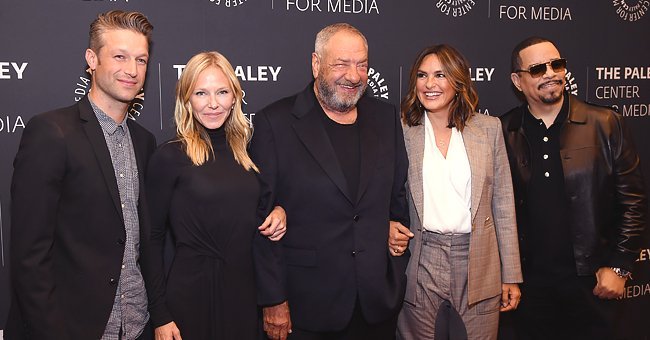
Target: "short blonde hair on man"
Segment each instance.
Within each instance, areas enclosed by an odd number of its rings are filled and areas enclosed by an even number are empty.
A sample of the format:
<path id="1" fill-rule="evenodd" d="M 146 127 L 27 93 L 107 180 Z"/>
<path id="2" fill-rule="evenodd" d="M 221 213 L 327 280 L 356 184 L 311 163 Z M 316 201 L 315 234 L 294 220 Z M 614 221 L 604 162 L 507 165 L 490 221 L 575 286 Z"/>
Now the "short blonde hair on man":
<path id="1" fill-rule="evenodd" d="M 143 14 L 139 12 L 128 12 L 120 10 L 114 10 L 99 14 L 97 18 L 91 23 L 89 33 L 89 48 L 97 54 L 104 43 L 101 37 L 103 32 L 110 30 L 122 29 L 131 30 L 135 32 L 143 34 L 147 38 L 147 42 L 150 47 L 151 43 L 151 33 L 153 29 L 153 26 Z"/>

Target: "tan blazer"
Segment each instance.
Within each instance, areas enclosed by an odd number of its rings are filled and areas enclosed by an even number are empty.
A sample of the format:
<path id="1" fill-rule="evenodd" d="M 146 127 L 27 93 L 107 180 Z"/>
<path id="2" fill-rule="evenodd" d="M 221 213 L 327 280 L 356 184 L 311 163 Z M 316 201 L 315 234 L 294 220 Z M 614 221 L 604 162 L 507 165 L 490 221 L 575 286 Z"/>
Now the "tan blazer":
<path id="1" fill-rule="evenodd" d="M 462 134 L 471 170 L 471 228 L 468 276 L 468 301 L 470 305 L 501 293 L 501 283 L 522 283 L 512 183 L 500 120 L 483 114 L 474 114 L 469 120 Z M 424 125 L 410 127 L 403 124 L 405 142 L 409 160 L 408 183 L 407 181 L 411 229 L 415 235 L 409 246 L 412 256 L 407 269 L 407 287 L 405 301 L 416 305 L 417 275 L 421 253 L 423 210 L 423 183 L 422 172 L 425 134 Z"/>

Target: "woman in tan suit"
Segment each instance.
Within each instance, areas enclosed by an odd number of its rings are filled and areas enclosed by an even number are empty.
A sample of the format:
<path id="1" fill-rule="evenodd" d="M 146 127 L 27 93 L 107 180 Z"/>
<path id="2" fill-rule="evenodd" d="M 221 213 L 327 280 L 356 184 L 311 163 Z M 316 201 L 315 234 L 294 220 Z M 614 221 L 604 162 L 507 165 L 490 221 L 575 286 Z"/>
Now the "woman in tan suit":
<path id="1" fill-rule="evenodd" d="M 517 283 L 522 281 L 520 266 L 511 177 L 499 119 L 474 112 L 479 99 L 470 78 L 468 63 L 460 53 L 449 45 L 436 45 L 424 49 L 417 58 L 410 73 L 409 92 L 402 102 L 402 117 L 405 141 L 409 159 L 408 184 L 411 231 L 393 226 L 389 243 L 394 257 L 404 253 L 408 236 L 414 236 L 408 247 L 412 255 L 407 271 L 408 280 L 405 301 L 398 323 L 398 339 L 430 339 L 450 334 L 452 338 L 497 339 L 499 311 L 515 310 L 521 296 Z"/>

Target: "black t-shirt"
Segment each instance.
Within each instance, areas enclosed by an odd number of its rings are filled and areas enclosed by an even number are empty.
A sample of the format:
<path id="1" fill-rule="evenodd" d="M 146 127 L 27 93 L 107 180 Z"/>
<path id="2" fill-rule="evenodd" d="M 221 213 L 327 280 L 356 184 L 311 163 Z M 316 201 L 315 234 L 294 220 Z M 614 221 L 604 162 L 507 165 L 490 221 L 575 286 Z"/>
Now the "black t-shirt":
<path id="1" fill-rule="evenodd" d="M 350 124 L 341 124 L 336 122 L 331 119 L 323 112 L 323 119 L 325 128 L 338 159 L 347 182 L 350 197 L 356 201 L 359 184 L 360 168 L 360 155 L 359 128 L 357 122 Z"/>

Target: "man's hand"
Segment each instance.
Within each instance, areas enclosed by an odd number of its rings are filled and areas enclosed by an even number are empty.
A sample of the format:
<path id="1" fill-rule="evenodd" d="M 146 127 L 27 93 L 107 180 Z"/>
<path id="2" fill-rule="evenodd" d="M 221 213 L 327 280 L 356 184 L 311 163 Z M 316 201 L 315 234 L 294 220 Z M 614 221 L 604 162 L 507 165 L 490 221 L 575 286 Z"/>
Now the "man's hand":
<path id="1" fill-rule="evenodd" d="M 625 278 L 619 277 L 611 268 L 607 267 L 600 267 L 596 273 L 597 283 L 592 293 L 602 299 L 613 299 L 620 298 L 623 296 L 625 285 Z"/>
<path id="2" fill-rule="evenodd" d="M 183 340 L 180 334 L 180 330 L 176 326 L 175 322 L 170 322 L 166 324 L 161 326 L 160 326 L 155 329 L 155 340 Z"/>
<path id="3" fill-rule="evenodd" d="M 502 294 L 500 312 L 506 312 L 517 308 L 521 298 L 521 293 L 517 283 L 502 283 Z"/>
<path id="4" fill-rule="evenodd" d="M 286 213 L 284 209 L 280 206 L 275 206 L 262 224 L 258 228 L 261 234 L 267 236 L 270 240 L 275 241 L 279 241 L 283 237 L 286 232 Z"/>
<path id="5" fill-rule="evenodd" d="M 278 305 L 263 308 L 264 330 L 269 338 L 274 340 L 277 339 L 283 340 L 287 339 L 288 335 L 291 331 L 292 324 L 291 323 L 288 302 L 286 301 Z"/>
<path id="6" fill-rule="evenodd" d="M 394 221 L 390 221 L 388 244 L 389 252 L 394 256 L 399 256 L 403 255 L 408 247 L 408 243 L 410 238 L 414 237 L 414 234 L 407 228 L 400 223 Z"/>

